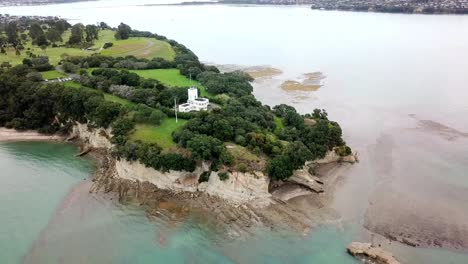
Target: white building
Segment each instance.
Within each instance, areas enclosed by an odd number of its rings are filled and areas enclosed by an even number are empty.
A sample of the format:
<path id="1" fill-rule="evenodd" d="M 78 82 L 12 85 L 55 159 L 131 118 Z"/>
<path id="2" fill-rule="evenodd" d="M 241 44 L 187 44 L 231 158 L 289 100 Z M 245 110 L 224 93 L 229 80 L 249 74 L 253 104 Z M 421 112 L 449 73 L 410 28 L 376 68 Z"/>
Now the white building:
<path id="1" fill-rule="evenodd" d="M 187 103 L 182 104 L 178 106 L 179 113 L 180 112 L 187 112 L 196 111 L 207 110 L 209 103 L 209 99 L 205 98 L 198 97 L 198 90 L 196 87 L 192 87 L 188 89 L 188 99 Z"/>

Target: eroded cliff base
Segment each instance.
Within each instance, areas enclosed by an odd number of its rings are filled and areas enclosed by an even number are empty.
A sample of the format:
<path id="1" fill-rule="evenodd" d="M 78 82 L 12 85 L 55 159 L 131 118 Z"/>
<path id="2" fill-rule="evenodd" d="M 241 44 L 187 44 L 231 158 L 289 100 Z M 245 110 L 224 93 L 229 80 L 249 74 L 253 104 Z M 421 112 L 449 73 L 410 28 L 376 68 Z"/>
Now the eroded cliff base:
<path id="1" fill-rule="evenodd" d="M 309 190 L 305 190 L 302 186 L 286 184 L 285 188 L 302 189 L 301 195 L 285 201 L 272 196 L 268 198 L 269 203 L 262 206 L 255 202 L 249 203 L 236 203 L 202 191 L 186 191 L 163 189 L 159 188 L 154 184 L 144 181 L 132 180 L 119 177 L 116 168 L 116 160 L 106 151 L 102 149 L 95 149 L 88 154 L 95 158 L 97 162 L 97 169 L 90 192 L 114 193 L 122 204 L 135 204 L 143 207 L 150 217 L 166 217 L 176 220 L 180 220 L 189 216 L 201 219 L 206 223 L 233 238 L 240 237 L 250 233 L 253 228 L 263 227 L 270 229 L 292 229 L 305 235 L 311 228 L 326 221 L 334 221 L 339 217 L 328 205 L 331 199 L 332 192 L 328 193 L 328 186 L 326 192 L 316 193 Z M 325 184 L 333 182 L 335 177 L 321 177 Z"/>

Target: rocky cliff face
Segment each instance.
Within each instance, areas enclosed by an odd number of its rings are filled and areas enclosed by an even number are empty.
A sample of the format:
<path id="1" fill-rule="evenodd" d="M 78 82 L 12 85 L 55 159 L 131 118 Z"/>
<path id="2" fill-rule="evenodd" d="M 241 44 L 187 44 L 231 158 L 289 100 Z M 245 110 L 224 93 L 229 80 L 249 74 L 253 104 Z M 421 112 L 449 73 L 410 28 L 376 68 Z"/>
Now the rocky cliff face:
<path id="1" fill-rule="evenodd" d="M 211 172 L 208 182 L 199 183 L 199 179 L 201 174 L 209 170 L 207 164 L 202 164 L 196 168 L 194 172 L 180 171 L 174 171 L 162 172 L 146 166 L 138 162 L 130 162 L 122 159 L 109 162 L 114 178 L 125 180 L 135 183 L 150 183 L 159 189 L 179 193 L 183 192 L 194 193 L 199 192 L 226 200 L 234 205 L 248 204 L 255 207 L 264 207 L 270 205 L 273 201 L 272 196 L 269 191 L 270 179 L 261 171 L 243 173 L 239 172 L 233 172 L 229 173 L 229 178 L 224 181 L 220 180 L 219 176 L 217 172 Z M 353 163 L 357 160 L 354 155 L 343 157 L 337 155 L 334 151 L 330 151 L 323 159 L 311 162 L 305 165 L 302 169 L 295 172 L 293 176 L 289 180 L 290 183 L 301 185 L 310 191 L 317 193 L 323 192 L 323 182 L 309 171 L 315 166 L 335 162 L 348 162 Z M 71 137 L 79 138 L 84 145 L 84 149 L 102 149 L 108 152 L 113 147 L 110 141 L 111 133 L 110 129 L 102 129 L 92 128 L 85 124 L 78 124 L 73 127 Z"/>
<path id="2" fill-rule="evenodd" d="M 248 173 L 234 172 L 229 174 L 229 178 L 225 181 L 221 181 L 217 172 L 212 172 L 208 182 L 204 182 L 199 185 L 198 190 L 216 196 L 232 201 L 239 204 L 248 203 L 253 206 L 265 206 L 271 204 L 271 195 L 268 190 L 270 181 L 268 177 L 261 172 Z"/>
<path id="3" fill-rule="evenodd" d="M 73 128 L 71 133 L 70 138 L 79 138 L 86 147 L 104 149 L 108 150 L 112 148 L 112 145 L 110 141 L 111 135 L 111 129 L 93 128 L 89 127 L 88 124 L 81 123 L 77 123 Z"/>
<path id="4" fill-rule="evenodd" d="M 200 175 L 210 170 L 208 164 L 201 164 L 194 172 L 178 171 L 172 171 L 164 172 L 155 170 L 138 162 L 130 162 L 123 159 L 118 161 L 110 155 L 109 151 L 112 147 L 110 140 L 111 131 L 107 130 L 90 128 L 85 124 L 77 124 L 73 129 L 70 139 L 75 138 L 81 143 L 84 150 L 94 150 L 89 153 L 95 157 L 98 164 L 97 169 L 90 192 L 100 192 L 116 194 L 120 202 L 137 204 L 146 210 L 149 215 L 157 216 L 164 215 L 172 219 L 183 217 L 189 213 L 215 221 L 214 227 L 220 228 L 231 237 L 236 237 L 250 233 L 250 227 L 261 226 L 268 228 L 273 228 L 286 225 L 299 231 L 304 232 L 321 220 L 330 211 L 325 207 L 328 199 L 323 193 L 325 184 L 322 179 L 311 175 L 308 165 L 297 171 L 292 181 L 283 183 L 286 185 L 270 189 L 270 179 L 262 172 L 243 173 L 239 172 L 230 172 L 228 178 L 222 182 L 217 172 L 211 172 L 208 181 L 199 183 Z M 293 202 L 302 196 L 311 195 L 312 203 Z M 333 162 L 340 158 L 330 154 L 329 162 Z"/>
<path id="5" fill-rule="evenodd" d="M 221 198 L 238 205 L 248 203 L 257 206 L 265 206 L 270 204 L 271 200 L 271 196 L 268 190 L 269 182 L 269 178 L 261 172 L 247 173 L 234 172 L 229 174 L 229 178 L 224 181 L 220 180 L 217 172 L 212 172 L 207 182 L 198 183 L 200 175 L 204 172 L 208 171 L 207 167 L 204 163 L 193 172 L 179 171 L 174 171 L 162 172 L 146 166 L 138 162 L 130 162 L 122 159 L 112 162 L 114 177 L 116 177 L 134 182 L 148 182 L 160 189 L 176 192 L 201 192 Z M 71 137 L 79 138 L 82 142 L 84 148 L 101 149 L 109 151 L 112 147 L 110 140 L 111 134 L 110 130 L 90 128 L 87 124 L 82 124 L 78 123 L 73 128 Z"/>
<path id="6" fill-rule="evenodd" d="M 257 205 L 268 205 L 270 202 L 270 195 L 268 191 L 269 178 L 261 172 L 255 174 L 235 172 L 229 175 L 229 180 L 221 181 L 217 173 L 212 171 L 207 182 L 198 183 L 200 175 L 205 171 L 204 166 L 198 166 L 194 172 L 176 171 L 161 172 L 148 167 L 138 162 L 130 162 L 125 160 L 115 161 L 115 166 L 116 176 L 135 182 L 148 182 L 161 189 L 177 192 L 203 192 L 207 194 L 219 197 L 235 204 L 254 203 Z"/>

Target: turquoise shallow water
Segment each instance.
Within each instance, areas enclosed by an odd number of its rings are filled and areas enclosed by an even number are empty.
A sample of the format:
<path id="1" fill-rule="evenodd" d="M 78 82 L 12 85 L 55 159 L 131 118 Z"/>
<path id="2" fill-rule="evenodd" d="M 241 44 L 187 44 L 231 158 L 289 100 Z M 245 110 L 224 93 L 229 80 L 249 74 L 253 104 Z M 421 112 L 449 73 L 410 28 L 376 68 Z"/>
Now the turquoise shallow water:
<path id="1" fill-rule="evenodd" d="M 0 227 L 0 254 L 2 263 L 18 263 L 27 251 L 34 239 L 38 237 L 41 231 L 45 227 L 61 200 L 72 186 L 86 178 L 93 171 L 93 165 L 88 160 L 75 158 L 73 155 L 76 151 L 73 146 L 55 143 L 23 143 L 0 143 Z"/>
<path id="2" fill-rule="evenodd" d="M 88 193 L 92 182 L 86 179 L 93 173 L 94 165 L 90 160 L 73 157 L 77 150 L 74 146 L 57 143 L 21 142 L 17 143 L 0 143 L 0 216 L 0 263 L 123 263 L 326 263 L 335 264 L 358 263 L 345 253 L 345 247 L 349 242 L 363 238 L 361 226 L 355 223 L 322 226 L 315 229 L 306 236 L 286 231 L 257 230 L 247 238 L 231 240 L 225 238 L 225 232 L 213 227 L 210 222 L 195 215 L 175 220 L 164 216 L 148 218 L 143 209 L 129 205 L 121 205 L 110 195 Z M 414 249 L 394 243 L 389 248 L 405 263 L 466 263 L 467 255 L 442 250 L 422 249 Z"/>
<path id="3" fill-rule="evenodd" d="M 320 228 L 309 236 L 303 237 L 287 232 L 273 232 L 266 230 L 259 230 L 248 239 L 236 240 L 226 240 L 223 232 L 214 232 L 210 223 L 189 217 L 178 221 L 169 220 L 163 217 L 149 219 L 141 209 L 133 206 L 120 205 L 109 197 L 98 194 L 89 194 L 90 181 L 83 181 L 92 173 L 94 166 L 89 160 L 74 157 L 76 150 L 74 146 L 56 143 L 21 142 L 19 143 L 0 143 L 0 179 L 2 183 L 0 187 L 0 257 L 2 263 L 156 263 L 224 263 L 356 263 L 354 259 L 348 256 L 344 251 L 345 245 L 351 241 L 351 232 L 338 231 L 335 227 Z"/>

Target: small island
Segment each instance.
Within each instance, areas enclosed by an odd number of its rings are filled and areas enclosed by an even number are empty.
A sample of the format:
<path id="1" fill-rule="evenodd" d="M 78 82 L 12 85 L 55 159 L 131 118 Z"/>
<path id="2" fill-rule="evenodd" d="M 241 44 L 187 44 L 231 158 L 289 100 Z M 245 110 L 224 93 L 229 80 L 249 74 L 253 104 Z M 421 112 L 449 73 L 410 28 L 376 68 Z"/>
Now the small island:
<path id="1" fill-rule="evenodd" d="M 0 58 L 0 125 L 2 134 L 12 138 L 12 131 L 30 131 L 17 134 L 40 140 L 36 132 L 47 135 L 45 139 L 57 140 L 63 138 L 80 146 L 80 155 L 90 155 L 97 160 L 97 169 L 90 192 L 101 191 L 115 193 L 121 202 L 136 201 L 151 214 L 156 214 L 162 203 L 169 201 L 187 210 L 202 210 L 220 222 L 229 224 L 237 235 L 253 224 L 273 226 L 287 219 L 289 224 L 300 229 L 309 225 L 311 220 L 299 216 L 295 210 L 287 205 L 288 200 L 300 195 L 324 193 L 324 181 L 316 172 L 322 164 L 337 162 L 355 163 L 356 158 L 342 137 L 342 131 L 338 123 L 330 120 L 325 110 L 317 109 L 305 114 L 298 113 L 294 107 L 282 104 L 272 107 L 264 105 L 253 96 L 252 77 L 243 71 L 222 72 L 215 66 L 202 64 L 194 53 L 182 44 L 153 33 L 135 30 L 122 22 L 116 29 L 103 22 L 96 25 L 70 24 L 65 20 L 53 17 L 26 17 L 0 16 L 2 27 Z M 293 185 L 298 188 L 288 192 Z"/>

